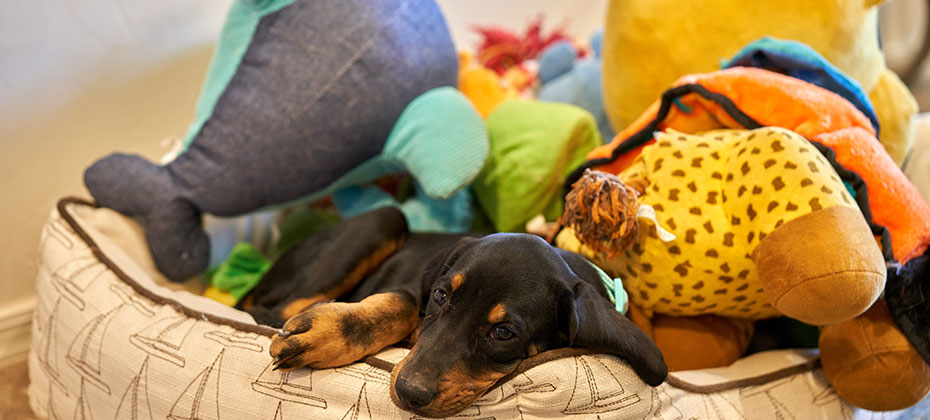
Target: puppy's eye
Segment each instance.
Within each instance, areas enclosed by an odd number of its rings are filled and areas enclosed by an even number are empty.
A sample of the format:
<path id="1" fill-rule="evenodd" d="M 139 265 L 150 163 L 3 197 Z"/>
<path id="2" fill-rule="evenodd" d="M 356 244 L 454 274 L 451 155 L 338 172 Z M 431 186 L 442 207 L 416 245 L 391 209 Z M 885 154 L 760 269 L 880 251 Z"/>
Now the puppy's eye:
<path id="1" fill-rule="evenodd" d="M 489 334 L 492 339 L 500 341 L 505 341 L 511 339 L 516 335 L 513 332 L 505 327 L 500 326 L 496 326 L 491 329 Z"/>
<path id="2" fill-rule="evenodd" d="M 447 299 L 447 297 L 446 292 L 440 289 L 436 289 L 433 293 L 433 299 L 437 304 L 441 306 L 445 304 Z"/>

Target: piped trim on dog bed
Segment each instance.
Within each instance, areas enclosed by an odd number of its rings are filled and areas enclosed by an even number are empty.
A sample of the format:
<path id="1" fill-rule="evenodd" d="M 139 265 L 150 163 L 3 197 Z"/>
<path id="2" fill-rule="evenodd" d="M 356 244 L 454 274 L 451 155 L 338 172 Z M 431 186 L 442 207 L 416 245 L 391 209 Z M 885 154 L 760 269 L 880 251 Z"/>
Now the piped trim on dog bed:
<path id="1" fill-rule="evenodd" d="M 272 337 L 278 330 L 263 325 L 251 324 L 210 313 L 194 309 L 178 301 L 156 293 L 143 286 L 129 275 L 110 257 L 106 254 L 69 208 L 73 205 L 99 208 L 96 204 L 80 198 L 66 196 L 57 203 L 58 212 L 75 233 L 89 248 L 95 257 L 121 281 L 130 286 L 133 290 L 156 304 L 169 306 L 188 317 L 205 320 L 215 324 L 228 326 L 241 331 L 253 333 L 266 337 Z M 772 368 L 753 374 L 746 374 L 735 369 L 721 368 L 719 378 L 727 378 L 722 381 L 711 382 L 692 380 L 696 371 L 671 373 L 667 380 L 669 385 L 693 393 L 706 394 L 720 392 L 753 385 L 760 385 L 778 379 L 810 371 L 819 366 L 819 360 L 815 357 L 803 361 L 791 360 L 794 356 L 786 357 L 773 356 L 781 363 L 765 365 Z M 522 361 L 515 371 L 498 381 L 493 390 L 532 369 L 556 360 L 598 354 L 594 351 L 581 348 L 562 348 L 544 352 Z M 376 354 L 363 359 L 364 363 L 374 368 L 388 372 L 393 370 L 395 363 Z"/>
<path id="2" fill-rule="evenodd" d="M 75 204 L 98 208 L 98 205 L 83 199 L 74 197 L 65 197 L 58 202 L 57 207 L 60 215 L 82 240 L 88 245 L 95 257 L 118 277 L 122 281 L 131 287 L 134 291 L 160 305 L 168 305 L 187 316 L 205 320 L 222 325 L 227 325 L 239 330 L 258 334 L 269 338 L 278 332 L 274 329 L 266 326 L 246 323 L 195 310 L 179 302 L 154 293 L 141 285 L 126 273 L 108 256 L 103 252 L 95 241 L 68 210 L 68 205 Z"/>
<path id="3" fill-rule="evenodd" d="M 122 281 L 131 287 L 138 293 L 160 305 L 167 305 L 190 317 L 207 320 L 220 325 L 227 325 L 239 330 L 258 334 L 269 338 L 278 331 L 270 327 L 242 322 L 193 309 L 177 301 L 155 293 L 144 287 L 127 274 L 108 256 L 101 249 L 96 242 L 69 210 L 68 205 L 80 205 L 97 208 L 96 204 L 79 198 L 69 197 L 59 201 L 57 208 L 62 217 L 75 232 L 88 246 L 96 257 Z M 683 379 L 674 373 L 669 375 L 668 384 L 690 392 L 703 393 L 719 392 L 745 386 L 756 385 L 795 374 L 806 372 L 818 366 L 817 362 L 807 362 L 778 369 L 758 375 L 743 377 L 735 380 L 709 385 L 702 385 Z M 597 354 L 591 350 L 576 348 L 563 348 L 545 352 L 523 361 L 515 371 L 498 382 L 498 386 L 533 368 L 558 359 Z M 374 354 L 362 361 L 375 368 L 390 372 L 395 364 Z"/>

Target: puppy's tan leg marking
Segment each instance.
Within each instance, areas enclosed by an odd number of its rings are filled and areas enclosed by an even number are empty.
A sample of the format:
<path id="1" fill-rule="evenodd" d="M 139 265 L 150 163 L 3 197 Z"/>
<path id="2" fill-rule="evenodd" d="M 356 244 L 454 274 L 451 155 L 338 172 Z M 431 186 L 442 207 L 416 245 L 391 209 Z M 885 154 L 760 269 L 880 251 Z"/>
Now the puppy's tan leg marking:
<path id="1" fill-rule="evenodd" d="M 298 299 L 289 303 L 281 310 L 279 315 L 281 319 L 289 319 L 304 311 L 317 303 L 329 300 L 335 300 L 357 286 L 361 280 L 376 270 L 378 266 L 394 253 L 403 245 L 404 239 L 387 241 L 383 243 L 373 252 L 364 258 L 341 280 L 323 293 L 310 297 Z"/>
<path id="2" fill-rule="evenodd" d="M 418 311 L 416 304 L 411 297 L 397 293 L 379 293 L 356 303 L 331 302 L 316 305 L 289 319 L 282 329 L 282 333 L 272 338 L 270 353 L 275 359 L 276 369 L 291 369 L 303 367 L 324 368 L 343 366 L 359 360 L 403 339 L 416 329 L 419 324 Z"/>
<path id="3" fill-rule="evenodd" d="M 297 299 L 289 303 L 281 310 L 280 315 L 281 319 L 289 319 L 317 303 L 327 300 L 324 295 L 318 295 L 313 297 Z"/>
<path id="4" fill-rule="evenodd" d="M 245 296 L 241 302 L 239 303 L 240 307 L 244 310 L 248 310 L 252 308 L 254 305 L 254 296 L 250 294 L 250 295 Z"/>

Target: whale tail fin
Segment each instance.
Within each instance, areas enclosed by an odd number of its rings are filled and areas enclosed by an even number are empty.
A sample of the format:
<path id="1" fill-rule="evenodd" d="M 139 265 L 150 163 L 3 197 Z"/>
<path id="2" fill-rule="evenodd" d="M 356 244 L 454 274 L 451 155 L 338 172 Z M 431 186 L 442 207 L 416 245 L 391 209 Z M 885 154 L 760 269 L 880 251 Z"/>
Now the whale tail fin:
<path id="1" fill-rule="evenodd" d="M 137 155 L 113 154 L 94 163 L 84 172 L 84 183 L 97 203 L 140 221 L 146 229 L 146 237 L 151 254 L 158 269 L 170 280 L 180 282 L 201 273 L 207 268 L 210 250 L 209 239 L 202 226 L 201 212 L 192 202 L 182 196 L 166 167 L 156 165 Z"/>

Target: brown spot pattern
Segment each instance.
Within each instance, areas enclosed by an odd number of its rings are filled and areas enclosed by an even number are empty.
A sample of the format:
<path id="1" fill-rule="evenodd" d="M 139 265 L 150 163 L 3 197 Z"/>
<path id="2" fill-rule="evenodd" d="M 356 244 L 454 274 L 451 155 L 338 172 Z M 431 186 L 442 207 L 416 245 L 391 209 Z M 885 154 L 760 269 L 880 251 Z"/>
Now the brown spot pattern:
<path id="1" fill-rule="evenodd" d="M 777 177 L 773 179 L 772 184 L 775 189 L 775 191 L 779 191 L 785 187 L 785 185 L 783 181 L 781 176 L 777 176 Z"/>
<path id="2" fill-rule="evenodd" d="M 711 221 L 709 220 L 703 224 L 704 229 L 709 233 L 713 233 L 714 231 L 714 229 Z"/>

